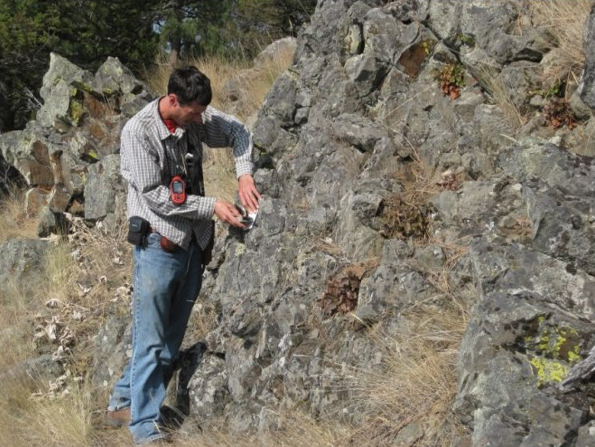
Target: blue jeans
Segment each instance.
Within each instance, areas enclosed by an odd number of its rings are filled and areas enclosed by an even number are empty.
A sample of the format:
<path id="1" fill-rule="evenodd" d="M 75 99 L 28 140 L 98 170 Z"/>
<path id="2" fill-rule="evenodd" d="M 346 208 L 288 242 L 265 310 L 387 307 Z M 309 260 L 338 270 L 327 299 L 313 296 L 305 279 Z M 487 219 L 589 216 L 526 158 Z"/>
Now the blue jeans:
<path id="1" fill-rule="evenodd" d="M 173 372 L 173 361 L 177 355 L 184 336 L 191 311 L 201 286 L 201 249 L 195 242 L 191 243 L 188 250 L 179 249 L 174 253 L 165 252 L 159 245 L 160 237 L 159 233 L 150 233 L 147 238 L 147 244 L 144 248 L 134 247 L 134 256 L 132 326 L 132 356 L 121 378 L 115 385 L 111 394 L 108 409 L 113 410 L 131 407 L 131 421 L 129 428 L 136 444 L 144 444 L 165 436 L 159 429 L 160 407 L 165 399 L 166 389 Z"/>

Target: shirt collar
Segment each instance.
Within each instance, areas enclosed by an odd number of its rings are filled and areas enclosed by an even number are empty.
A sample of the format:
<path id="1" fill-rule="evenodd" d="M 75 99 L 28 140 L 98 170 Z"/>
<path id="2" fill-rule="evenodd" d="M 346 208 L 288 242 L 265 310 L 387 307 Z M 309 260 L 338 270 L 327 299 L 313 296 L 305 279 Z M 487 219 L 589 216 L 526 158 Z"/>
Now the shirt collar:
<path id="1" fill-rule="evenodd" d="M 185 131 L 184 127 L 178 126 L 174 133 L 172 134 L 164 123 L 159 112 L 158 105 L 159 107 L 159 102 L 163 96 L 154 100 L 153 110 L 154 120 L 156 124 L 158 133 L 160 140 L 165 140 L 171 136 L 175 137 L 178 139 L 184 135 Z"/>

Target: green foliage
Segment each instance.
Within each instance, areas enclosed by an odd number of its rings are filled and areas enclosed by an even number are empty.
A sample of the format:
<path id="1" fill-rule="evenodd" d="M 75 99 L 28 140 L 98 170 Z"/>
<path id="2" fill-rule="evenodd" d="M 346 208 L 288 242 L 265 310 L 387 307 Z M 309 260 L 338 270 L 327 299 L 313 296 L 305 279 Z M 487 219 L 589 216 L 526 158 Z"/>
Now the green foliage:
<path id="1" fill-rule="evenodd" d="M 230 20 L 235 1 L 231 0 L 221 0 L 216 2 L 205 0 L 200 1 L 192 0 L 173 0 L 166 4 L 158 13 L 158 24 L 161 46 L 172 54 L 172 62 L 176 63 L 178 58 L 185 59 L 194 58 L 210 54 L 217 54 L 223 52 L 226 45 L 226 27 Z"/>
<path id="2" fill-rule="evenodd" d="M 160 47 L 170 53 L 172 65 L 180 59 L 194 59 L 208 55 L 227 56 L 231 59 L 254 57 L 263 46 L 280 37 L 296 34 L 299 27 L 308 20 L 316 4 L 316 0 L 291 0 L 287 1 L 267 0 L 123 0 L 113 1 L 91 0 L 0 0 L 0 101 L 10 106 L 0 109 L 0 130 L 5 131 L 24 127 L 39 103 L 36 96 L 49 63 L 49 52 L 56 52 L 81 67 L 94 71 L 110 56 L 118 57 L 120 61 L 138 74 L 146 71 L 147 66 L 153 64 Z"/>
<path id="3" fill-rule="evenodd" d="M 440 71 L 436 73 L 436 77 L 439 82 L 441 89 L 446 96 L 450 96 L 452 99 L 456 99 L 460 94 L 461 88 L 465 86 L 465 69 L 464 65 L 458 62 L 454 62 L 452 63 L 447 63 Z"/>
<path id="4" fill-rule="evenodd" d="M 81 67 L 94 70 L 109 56 L 116 56 L 131 69 L 138 69 L 153 59 L 158 43 L 153 27 L 155 16 L 151 9 L 160 4 L 159 0 L 105 2 L 98 0 L 1 0 L 0 5 L 0 70 L 3 74 L 2 85 L 9 94 L 8 100 L 12 113 L 3 116 L 2 130 L 21 127 L 31 117 L 28 112 L 31 108 L 30 98 L 37 93 L 49 62 L 49 52 L 55 52 L 67 58 Z"/>

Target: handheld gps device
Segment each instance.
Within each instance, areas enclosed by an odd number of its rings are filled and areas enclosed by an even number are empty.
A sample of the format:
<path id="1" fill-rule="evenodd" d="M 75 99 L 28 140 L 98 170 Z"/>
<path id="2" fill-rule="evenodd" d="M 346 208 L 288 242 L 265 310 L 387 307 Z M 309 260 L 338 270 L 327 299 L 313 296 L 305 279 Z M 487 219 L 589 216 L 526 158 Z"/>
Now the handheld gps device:
<path id="1" fill-rule="evenodd" d="M 172 202 L 176 205 L 180 205 L 186 202 L 186 184 L 183 179 L 179 176 L 174 176 L 170 183 L 170 193 Z"/>

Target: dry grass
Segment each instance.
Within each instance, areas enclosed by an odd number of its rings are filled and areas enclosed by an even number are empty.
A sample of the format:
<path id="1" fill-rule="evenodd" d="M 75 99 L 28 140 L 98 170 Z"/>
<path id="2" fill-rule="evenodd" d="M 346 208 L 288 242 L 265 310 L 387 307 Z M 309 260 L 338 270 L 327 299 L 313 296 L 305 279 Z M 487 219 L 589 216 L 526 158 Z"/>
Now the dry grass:
<path id="1" fill-rule="evenodd" d="M 507 122 L 510 126 L 510 129 L 503 129 L 503 132 L 508 131 L 514 135 L 518 131 L 525 125 L 528 120 L 526 114 L 522 112 L 519 106 L 514 102 L 514 93 L 506 85 L 500 72 L 489 65 L 480 66 L 477 75 L 481 83 L 488 93 L 491 98 L 493 103 L 499 106 Z"/>
<path id="2" fill-rule="evenodd" d="M 90 390 L 86 388 L 88 381 L 76 382 L 71 378 L 86 373 L 93 357 L 91 338 L 104 323 L 107 309 L 116 306 L 113 301 L 114 288 L 122 285 L 129 276 L 129 249 L 122 253 L 122 240 L 108 239 L 98 231 L 89 229 L 75 222 L 76 234 L 69 237 L 70 241 L 57 240 L 47 253 L 42 266 L 25 286 L 8 288 L 0 305 L 0 319 L 3 329 L 0 333 L 3 349 L 0 366 L 0 372 L 3 376 L 3 389 L 0 395 L 0 445 L 10 447 L 50 445 L 55 446 L 94 446 L 91 418 L 97 406 L 103 408 L 104 402 L 93 402 Z M 10 371 L 25 360 L 39 355 L 38 346 L 61 359 L 70 375 L 67 383 L 51 390 L 48 383 L 31 382 L 27 377 L 17 377 Z M 41 391 L 41 397 L 33 398 L 31 393 Z"/>
<path id="3" fill-rule="evenodd" d="M 37 233 L 38 219 L 33 216 L 28 216 L 24 208 L 26 190 L 22 190 L 13 189 L 9 193 L 0 203 L 0 244 L 12 238 L 21 238 L 32 239 L 37 238 Z"/>
<path id="4" fill-rule="evenodd" d="M 23 447 L 42 446 L 61 447 L 65 446 L 74 447 L 90 446 L 89 439 L 92 432 L 91 419 L 91 410 L 92 405 L 91 394 L 80 384 L 71 383 L 69 387 L 70 392 L 64 396 L 52 397 L 48 395 L 34 397 L 30 394 L 34 390 L 43 390 L 47 388 L 47 384 L 39 383 L 35 385 L 14 379 L 4 383 L 3 391 L 0 395 L 0 445 L 10 447 Z"/>
<path id="5" fill-rule="evenodd" d="M 416 425 L 421 429 L 419 438 L 414 445 L 438 447 L 455 446 L 466 436 L 465 430 L 451 410 L 456 395 L 457 385 L 456 356 L 466 324 L 466 306 L 462 307 L 460 302 L 467 302 L 461 295 L 458 300 L 442 303 L 440 308 L 426 304 L 414 306 L 401 315 L 412 325 L 409 330 L 391 338 L 379 332 L 371 331 L 371 336 L 383 357 L 380 367 L 359 369 L 350 380 L 350 389 L 355 390 L 357 397 L 353 404 L 365 409 L 369 423 L 352 435 L 351 445 L 376 446 L 389 445 L 404 427 Z"/>
<path id="6" fill-rule="evenodd" d="M 555 57 L 550 58 L 544 77 L 553 85 L 561 80 L 566 81 L 574 81 L 578 80 L 584 64 L 585 58 L 583 43 L 583 32 L 586 19 L 594 3 L 593 0 L 550 0 L 546 1 L 530 1 L 533 25 L 547 29 L 554 39 L 556 46 Z"/>

